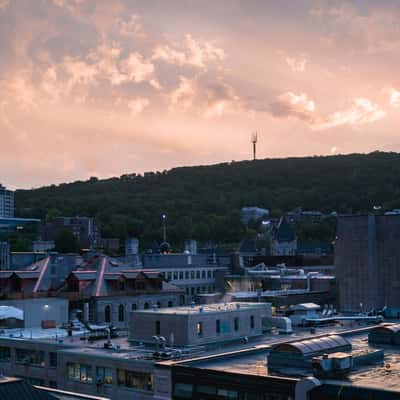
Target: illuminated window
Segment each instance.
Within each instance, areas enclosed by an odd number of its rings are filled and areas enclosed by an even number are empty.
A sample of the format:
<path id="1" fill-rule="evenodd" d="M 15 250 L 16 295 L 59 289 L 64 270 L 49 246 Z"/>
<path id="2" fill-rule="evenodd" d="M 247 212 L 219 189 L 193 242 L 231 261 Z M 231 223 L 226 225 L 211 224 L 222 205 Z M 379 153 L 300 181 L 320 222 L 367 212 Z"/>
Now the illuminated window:
<path id="1" fill-rule="evenodd" d="M 91 367 L 92 366 L 78 363 L 67 363 L 67 369 L 68 379 L 87 383 L 92 383 Z"/>
<path id="2" fill-rule="evenodd" d="M 196 325 L 196 330 L 197 336 L 200 336 L 198 337 L 202 336 L 203 332 L 202 327 L 202 322 L 197 322 Z"/>
<path id="3" fill-rule="evenodd" d="M 113 383 L 112 369 L 111 368 L 101 367 L 97 367 L 96 370 L 97 381 L 98 383 L 111 384 Z"/>

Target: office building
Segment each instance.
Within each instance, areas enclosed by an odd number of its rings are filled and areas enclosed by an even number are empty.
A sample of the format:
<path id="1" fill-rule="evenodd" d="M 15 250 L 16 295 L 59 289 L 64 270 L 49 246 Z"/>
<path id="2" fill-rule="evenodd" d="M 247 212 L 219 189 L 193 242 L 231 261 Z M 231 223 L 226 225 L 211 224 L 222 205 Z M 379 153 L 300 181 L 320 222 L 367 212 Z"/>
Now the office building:
<path id="1" fill-rule="evenodd" d="M 0 218 L 14 218 L 14 192 L 10 190 L 8 190 L 3 186 L 0 183 Z"/>
<path id="2" fill-rule="evenodd" d="M 342 311 L 358 312 L 363 311 L 377 310 L 385 307 L 393 309 L 400 309 L 400 215 L 389 215 L 379 216 L 371 215 L 369 216 L 347 216 L 338 218 L 337 235 L 335 247 L 335 260 L 336 274 L 339 293 L 339 306 Z"/>

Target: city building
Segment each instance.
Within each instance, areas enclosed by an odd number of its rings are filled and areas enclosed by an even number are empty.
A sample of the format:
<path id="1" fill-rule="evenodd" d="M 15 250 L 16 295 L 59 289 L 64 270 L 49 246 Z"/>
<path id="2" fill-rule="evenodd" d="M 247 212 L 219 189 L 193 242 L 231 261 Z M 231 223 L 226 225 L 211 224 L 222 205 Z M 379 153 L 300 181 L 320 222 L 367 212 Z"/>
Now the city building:
<path id="1" fill-rule="evenodd" d="M 46 241 L 40 240 L 36 240 L 32 242 L 32 248 L 33 252 L 47 252 L 53 250 L 55 247 L 55 242 L 52 240 Z"/>
<path id="2" fill-rule="evenodd" d="M 291 225 L 282 217 L 279 222 L 277 226 L 272 230 L 271 239 L 271 256 L 292 256 L 297 254 L 297 238 L 295 233 Z"/>
<path id="3" fill-rule="evenodd" d="M 42 240 L 49 241 L 54 241 L 65 231 L 71 232 L 77 239 L 81 248 L 90 249 L 97 248 L 100 244 L 100 233 L 99 229 L 92 218 L 86 217 L 55 217 L 44 222 L 41 227 L 40 235 Z"/>
<path id="4" fill-rule="evenodd" d="M 377 310 L 385 308 L 398 310 L 400 313 L 400 249 L 399 245 L 400 237 L 400 215 L 386 215 L 382 216 L 370 215 L 368 216 L 346 216 L 338 218 L 337 233 L 335 248 L 335 264 L 339 293 L 339 304 L 342 311 L 355 312 Z"/>
<path id="5" fill-rule="evenodd" d="M 262 326 L 263 318 L 271 317 L 271 305 L 264 303 L 260 304 L 254 303 L 221 303 L 193 306 L 178 307 L 163 309 L 144 310 L 133 312 L 130 319 L 129 341 L 154 343 L 154 336 L 164 337 L 166 342 L 169 346 L 191 346 L 230 341 L 262 335 Z"/>
<path id="6" fill-rule="evenodd" d="M 86 306 L 88 314 L 84 319 L 94 323 L 110 323 L 119 328 L 127 328 L 129 321 L 129 315 L 132 310 L 151 308 L 155 306 L 160 308 L 177 306 L 184 303 L 184 294 L 183 290 L 164 280 L 160 271 L 152 269 L 140 269 L 130 267 L 116 259 L 106 256 L 97 255 L 89 258 L 72 271 L 61 286 L 57 293 L 58 296 L 68 298 L 70 302 L 70 308 L 78 309 L 84 312 Z"/>
<path id="7" fill-rule="evenodd" d="M 272 339 L 271 342 L 255 346 L 212 354 L 201 355 L 190 359 L 163 361 L 156 365 L 155 396 L 159 399 L 185 400 L 216 399 L 292 400 L 332 400 L 336 399 L 349 400 L 383 399 L 388 400 L 400 399 L 399 369 L 397 366 L 400 356 L 398 345 L 387 345 L 383 348 L 368 344 L 368 334 L 378 328 L 370 327 L 332 331 L 332 328 L 311 336 L 304 335 L 291 340 Z"/>
<path id="8" fill-rule="evenodd" d="M 8 270 L 10 267 L 10 250 L 9 243 L 7 242 L 0 242 L 0 270 Z"/>
<path id="9" fill-rule="evenodd" d="M 7 190 L 4 186 L 0 184 L 0 219 L 3 218 L 14 218 L 14 192 L 10 190 Z"/>
<path id="10" fill-rule="evenodd" d="M 208 293 L 222 292 L 224 288 L 223 277 L 228 270 L 230 263 L 230 257 L 225 255 L 218 255 L 213 251 L 209 253 L 192 253 L 192 251 L 198 247 L 191 242 L 190 248 L 182 253 L 147 253 L 143 255 L 143 268 L 148 269 L 155 269 L 159 271 L 163 274 L 165 280 L 182 289 L 185 291 L 186 303 L 190 303 L 196 296 Z"/>

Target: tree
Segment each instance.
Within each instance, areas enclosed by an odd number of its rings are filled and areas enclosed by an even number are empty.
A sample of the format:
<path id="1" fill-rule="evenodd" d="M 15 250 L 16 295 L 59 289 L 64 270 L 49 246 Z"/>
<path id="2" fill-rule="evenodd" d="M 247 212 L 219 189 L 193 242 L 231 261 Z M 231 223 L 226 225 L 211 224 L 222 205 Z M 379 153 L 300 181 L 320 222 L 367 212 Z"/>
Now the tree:
<path id="1" fill-rule="evenodd" d="M 75 253 L 79 252 L 80 248 L 80 246 L 77 238 L 75 237 L 71 231 L 67 230 L 63 230 L 58 236 L 55 241 L 55 250 L 61 253 Z"/>

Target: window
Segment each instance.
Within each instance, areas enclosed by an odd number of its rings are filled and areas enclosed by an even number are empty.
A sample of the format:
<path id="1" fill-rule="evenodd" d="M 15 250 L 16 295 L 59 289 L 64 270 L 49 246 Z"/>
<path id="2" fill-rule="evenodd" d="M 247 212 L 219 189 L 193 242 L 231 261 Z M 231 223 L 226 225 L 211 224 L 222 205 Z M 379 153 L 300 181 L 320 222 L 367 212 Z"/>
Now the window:
<path id="1" fill-rule="evenodd" d="M 221 322 L 218 318 L 216 321 L 216 334 L 220 334 L 221 332 Z"/>
<path id="2" fill-rule="evenodd" d="M 144 309 L 149 309 L 149 303 L 145 302 L 147 303 L 144 303 Z"/>
<path id="3" fill-rule="evenodd" d="M 217 395 L 223 397 L 228 400 L 234 400 L 238 399 L 238 393 L 235 391 L 224 389 L 217 389 Z"/>
<path id="4" fill-rule="evenodd" d="M 50 352 L 49 355 L 49 366 L 53 368 L 57 367 L 57 353 L 54 352 Z"/>
<path id="5" fill-rule="evenodd" d="M 125 312 L 124 305 L 120 304 L 118 310 L 118 320 L 119 322 L 123 322 L 125 318 L 124 314 Z"/>
<path id="6" fill-rule="evenodd" d="M 10 349 L 9 347 L 0 347 L 0 362 L 6 362 L 10 361 L 11 354 Z"/>
<path id="7" fill-rule="evenodd" d="M 193 395 L 193 386 L 192 384 L 184 383 L 176 383 L 174 387 L 174 396 L 176 396 L 180 398 L 188 399 L 192 399 Z"/>
<path id="8" fill-rule="evenodd" d="M 185 279 L 189 279 L 189 271 L 186 271 L 185 274 Z"/>
<path id="9" fill-rule="evenodd" d="M 111 321 L 111 309 L 110 305 L 108 305 L 105 307 L 104 314 L 105 314 L 104 318 L 105 322 L 110 323 Z"/>
<path id="10" fill-rule="evenodd" d="M 254 320 L 254 316 L 252 316 L 254 315 L 250 316 L 250 328 L 253 329 L 254 329 L 255 324 Z"/>
<path id="11" fill-rule="evenodd" d="M 194 279 L 195 277 L 195 271 L 191 271 L 190 273 L 191 279 Z"/>
<path id="12" fill-rule="evenodd" d="M 182 280 L 183 278 L 183 273 L 181 270 L 179 273 L 179 279 Z"/>
<path id="13" fill-rule="evenodd" d="M 155 304 L 157 304 L 157 308 L 161 308 L 161 302 L 159 301 Z"/>
<path id="14" fill-rule="evenodd" d="M 172 272 L 167 272 L 167 279 L 169 282 L 172 278 Z"/>
<path id="15" fill-rule="evenodd" d="M 200 279 L 200 271 L 198 271 L 200 270 L 196 271 L 196 279 Z"/>
<path id="16" fill-rule="evenodd" d="M 210 279 L 211 279 L 211 270 L 208 270 L 207 273 L 207 278 Z"/>
<path id="17" fill-rule="evenodd" d="M 193 286 L 191 289 L 191 295 L 194 295 L 195 293 L 195 289 Z"/>
<path id="18" fill-rule="evenodd" d="M 168 307 L 173 307 L 173 301 L 168 301 Z"/>
<path id="19" fill-rule="evenodd" d="M 114 383 L 113 382 L 113 376 L 112 372 L 113 372 L 111 368 L 101 367 L 97 367 L 96 369 L 97 383 L 110 384 Z"/>
<path id="20" fill-rule="evenodd" d="M 174 280 L 177 280 L 178 278 L 178 273 L 176 270 L 173 274 Z"/>
<path id="21" fill-rule="evenodd" d="M 22 349 L 16 349 L 16 362 L 20 364 L 28 364 L 28 365 L 44 367 L 45 365 L 45 360 L 44 353 L 45 352 L 41 351 Z"/>
<path id="22" fill-rule="evenodd" d="M 131 371 L 121 369 L 117 369 L 118 385 L 127 387 L 132 388 L 146 390 L 150 391 L 153 390 L 153 374 L 142 373 Z"/>
<path id="23" fill-rule="evenodd" d="M 160 335 L 161 331 L 160 321 L 158 320 L 156 321 L 155 322 L 155 333 L 156 335 Z"/>
<path id="24" fill-rule="evenodd" d="M 92 383 L 91 366 L 83 364 L 77 363 L 67 363 L 67 369 L 68 379 L 71 380 L 83 382 L 88 383 Z"/>
<path id="25" fill-rule="evenodd" d="M 237 331 L 239 330 L 239 319 L 240 318 L 236 317 L 234 319 L 234 330 Z"/>
<path id="26" fill-rule="evenodd" d="M 197 287 L 196 289 L 197 293 L 200 293 L 200 287 Z"/>
<path id="27" fill-rule="evenodd" d="M 196 330 L 197 336 L 201 337 L 203 333 L 202 326 L 202 322 L 197 322 L 196 325 Z"/>
<path id="28" fill-rule="evenodd" d="M 202 279 L 205 279 L 206 277 L 206 272 L 204 269 L 201 273 L 202 275 Z"/>
<path id="29" fill-rule="evenodd" d="M 131 306 L 131 310 L 133 311 L 137 310 L 137 304 L 135 303 L 134 302 Z"/>
<path id="30" fill-rule="evenodd" d="M 118 282 L 119 289 L 120 291 L 124 291 L 125 289 L 125 281 L 122 280 Z"/>

